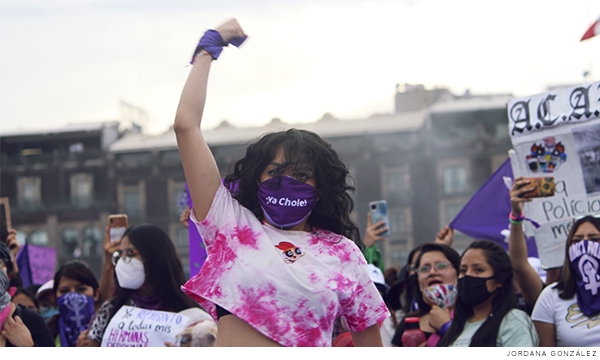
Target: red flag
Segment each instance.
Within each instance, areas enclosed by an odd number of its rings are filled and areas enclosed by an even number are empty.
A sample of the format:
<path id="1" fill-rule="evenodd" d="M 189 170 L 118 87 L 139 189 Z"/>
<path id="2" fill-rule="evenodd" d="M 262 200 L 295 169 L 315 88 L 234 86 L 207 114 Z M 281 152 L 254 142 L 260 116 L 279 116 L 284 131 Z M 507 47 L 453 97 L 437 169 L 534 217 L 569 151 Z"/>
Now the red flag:
<path id="1" fill-rule="evenodd" d="M 594 22 L 586 32 L 583 36 L 580 41 L 582 41 L 590 38 L 600 34 L 600 18 Z"/>

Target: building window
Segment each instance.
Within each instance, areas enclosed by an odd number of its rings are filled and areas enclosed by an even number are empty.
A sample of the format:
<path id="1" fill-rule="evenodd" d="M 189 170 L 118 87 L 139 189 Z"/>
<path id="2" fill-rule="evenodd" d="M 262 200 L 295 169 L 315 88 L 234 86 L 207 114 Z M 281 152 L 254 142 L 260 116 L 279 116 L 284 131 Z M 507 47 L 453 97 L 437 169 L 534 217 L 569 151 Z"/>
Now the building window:
<path id="1" fill-rule="evenodd" d="M 80 208 L 88 208 L 92 205 L 93 199 L 93 177 L 89 174 L 76 174 L 71 177 L 71 197 L 72 203 L 75 207 Z"/>
<path id="2" fill-rule="evenodd" d="M 145 212 L 145 198 L 146 188 L 145 181 L 141 180 L 137 185 L 128 185 L 118 184 L 118 198 L 120 211 L 126 214 L 130 217 L 137 218 L 138 220 L 143 219 Z"/>
<path id="3" fill-rule="evenodd" d="M 176 185 L 171 188 L 171 194 L 172 214 L 179 216 L 181 213 L 187 206 L 188 199 L 185 190 L 184 185 L 178 186 Z"/>
<path id="4" fill-rule="evenodd" d="M 25 245 L 27 241 L 27 237 L 26 233 L 18 230 L 16 230 L 16 236 L 17 240 L 21 246 L 23 246 Z"/>
<path id="5" fill-rule="evenodd" d="M 49 237 L 46 231 L 39 229 L 37 229 L 32 232 L 29 237 L 29 240 L 32 245 L 43 246 L 48 246 L 49 244 Z"/>
<path id="6" fill-rule="evenodd" d="M 461 166 L 450 166 L 443 169 L 443 181 L 444 191 L 446 194 L 461 193 L 467 191 L 467 172 L 465 167 Z"/>
<path id="7" fill-rule="evenodd" d="M 411 228 L 408 215 L 406 210 L 391 210 L 387 213 L 389 214 L 390 230 L 391 234 L 411 233 Z"/>
<path id="8" fill-rule="evenodd" d="M 178 227 L 176 231 L 176 235 L 175 244 L 177 248 L 187 248 L 189 245 L 189 241 L 188 239 L 189 235 L 188 228 L 186 228 L 181 226 L 179 227 Z"/>
<path id="9" fill-rule="evenodd" d="M 410 179 L 409 172 L 407 168 L 403 168 L 401 169 L 394 169 L 385 171 L 385 187 L 387 191 L 387 199 L 398 199 L 406 196 L 410 188 Z"/>
<path id="10" fill-rule="evenodd" d="M 131 216 L 141 216 L 141 199 L 139 190 L 135 189 L 136 190 L 124 190 L 123 195 L 124 202 L 123 203 L 124 212 Z"/>
<path id="11" fill-rule="evenodd" d="M 65 228 L 62 232 L 62 249 L 64 257 L 73 257 L 77 258 L 81 256 L 81 250 L 79 246 L 79 234 L 76 228 Z"/>
<path id="12" fill-rule="evenodd" d="M 41 204 L 41 181 L 39 177 L 23 177 L 18 179 L 17 183 L 18 189 L 18 203 L 21 208 L 25 210 L 35 210 L 39 208 Z"/>
<path id="13" fill-rule="evenodd" d="M 443 213 L 441 217 L 443 220 L 443 225 L 446 225 L 450 223 L 458 214 L 462 209 L 464 207 L 465 203 L 461 202 L 446 202 L 444 203 L 443 204 Z"/>
<path id="14" fill-rule="evenodd" d="M 83 256 L 87 257 L 91 257 L 102 256 L 103 252 L 103 236 L 102 231 L 98 228 L 94 226 L 89 226 L 83 229 Z"/>

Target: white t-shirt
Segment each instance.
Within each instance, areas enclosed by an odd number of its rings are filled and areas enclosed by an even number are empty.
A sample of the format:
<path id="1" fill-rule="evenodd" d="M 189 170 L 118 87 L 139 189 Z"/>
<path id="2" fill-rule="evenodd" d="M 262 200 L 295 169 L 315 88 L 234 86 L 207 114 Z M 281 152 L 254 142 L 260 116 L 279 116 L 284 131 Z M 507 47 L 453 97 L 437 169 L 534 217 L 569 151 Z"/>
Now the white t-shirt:
<path id="1" fill-rule="evenodd" d="M 501 323 L 498 333 L 496 346 L 501 347 L 537 347 L 539 344 L 539 338 L 531 320 L 525 312 L 517 309 L 512 309 L 506 314 Z M 466 322 L 463 331 L 455 341 L 449 346 L 454 347 L 469 347 L 472 337 L 485 321 L 481 321 L 472 323 Z"/>
<path id="2" fill-rule="evenodd" d="M 340 235 L 324 230 L 314 229 L 310 232 L 281 230 L 260 222 L 255 215 L 232 198 L 228 190 L 221 183 L 205 220 L 199 223 L 192 212 L 190 218 L 197 227 L 206 245 L 208 256 L 200 272 L 182 287 L 183 291 L 197 301 L 217 321 L 215 303 L 240 318 L 271 339 L 284 346 L 331 346 L 332 335 L 335 319 L 339 316 L 344 317 L 351 331 L 360 332 L 373 325 L 382 323 L 390 314 L 382 298 L 369 275 L 366 260 L 358 247 L 350 240 Z"/>
<path id="3" fill-rule="evenodd" d="M 590 318 L 583 314 L 580 310 L 577 301 L 577 293 L 572 299 L 566 300 L 560 298 L 558 290 L 553 287 L 557 284 L 553 283 L 545 288 L 541 292 L 535 305 L 531 316 L 532 320 L 555 325 L 556 339 L 556 346 L 561 347 L 581 347 L 600 346 L 600 313 Z"/>

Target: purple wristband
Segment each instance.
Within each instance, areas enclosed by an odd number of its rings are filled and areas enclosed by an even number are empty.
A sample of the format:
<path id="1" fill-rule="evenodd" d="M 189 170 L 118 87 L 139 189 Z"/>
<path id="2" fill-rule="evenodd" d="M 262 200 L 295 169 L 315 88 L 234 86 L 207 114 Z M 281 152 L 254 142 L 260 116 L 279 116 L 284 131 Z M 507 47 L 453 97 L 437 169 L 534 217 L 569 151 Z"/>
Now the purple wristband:
<path id="1" fill-rule="evenodd" d="M 247 36 L 237 37 L 233 38 L 227 43 L 225 42 L 219 32 L 215 30 L 207 30 L 200 40 L 193 54 L 190 64 L 194 63 L 195 56 L 203 49 L 209 53 L 215 61 L 219 56 L 224 46 L 229 46 L 227 45 L 232 44 L 237 47 L 238 47 L 246 40 Z"/>
<path id="2" fill-rule="evenodd" d="M 448 321 L 448 322 L 442 325 L 439 330 L 436 331 L 437 334 L 441 337 L 443 337 L 451 325 L 452 323 L 452 321 Z"/>

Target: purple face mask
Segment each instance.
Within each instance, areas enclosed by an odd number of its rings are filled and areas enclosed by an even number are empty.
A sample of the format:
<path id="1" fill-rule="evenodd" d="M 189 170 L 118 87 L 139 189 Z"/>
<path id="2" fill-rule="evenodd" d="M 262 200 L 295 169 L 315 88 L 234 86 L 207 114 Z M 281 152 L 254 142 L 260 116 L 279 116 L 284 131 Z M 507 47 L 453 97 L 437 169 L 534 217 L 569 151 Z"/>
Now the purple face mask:
<path id="1" fill-rule="evenodd" d="M 282 229 L 290 228 L 299 224 L 309 215 L 316 205 L 318 197 L 316 189 L 312 186 L 298 181 L 289 176 L 285 176 L 280 178 L 272 178 L 261 183 L 258 190 L 258 196 L 259 202 L 267 220 L 272 224 Z"/>
<path id="2" fill-rule="evenodd" d="M 569 257 L 572 269 L 576 276 L 577 290 L 577 299 L 580 310 L 588 317 L 600 313 L 600 242 L 587 240 L 584 239 L 571 245 L 569 249 Z"/>

